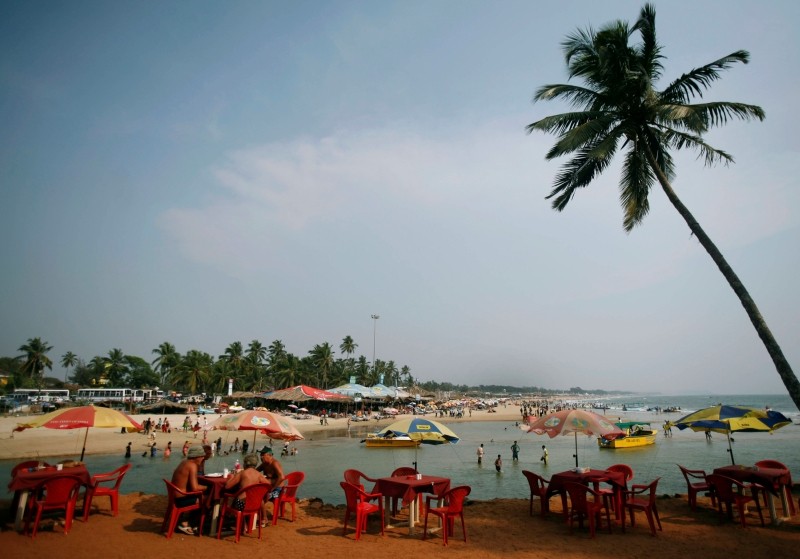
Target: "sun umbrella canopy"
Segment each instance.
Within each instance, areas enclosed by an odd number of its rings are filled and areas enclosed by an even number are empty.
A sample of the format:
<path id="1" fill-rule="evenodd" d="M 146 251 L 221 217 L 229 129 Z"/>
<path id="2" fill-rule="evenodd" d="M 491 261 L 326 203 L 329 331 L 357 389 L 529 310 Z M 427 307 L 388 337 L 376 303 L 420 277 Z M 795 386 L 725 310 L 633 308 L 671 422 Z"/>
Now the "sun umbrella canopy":
<path id="1" fill-rule="evenodd" d="M 142 426 L 125 413 L 110 408 L 90 406 L 62 408 L 35 418 L 28 422 L 18 424 L 14 431 L 21 431 L 25 429 L 42 427 L 52 429 L 70 429 L 87 428 L 80 460 L 84 458 L 89 427 L 108 428 L 124 428 L 129 431 L 133 432 L 141 430 Z"/>
<path id="2" fill-rule="evenodd" d="M 722 433 L 731 432 L 743 432 L 772 431 L 781 427 L 791 424 L 791 420 L 779 412 L 748 407 L 728 405 L 717 405 L 693 412 L 674 422 L 675 426 L 682 430 L 688 428 L 694 431 L 704 431 L 709 430 Z"/>
<path id="3" fill-rule="evenodd" d="M 397 420 L 377 433 L 378 436 L 385 436 L 390 432 L 396 435 L 399 434 L 407 435 L 414 440 L 418 440 L 423 444 L 434 444 L 457 443 L 461 440 L 454 432 L 444 425 L 438 422 L 418 417 Z"/>
<path id="4" fill-rule="evenodd" d="M 732 447 L 731 433 L 738 432 L 771 432 L 792 423 L 790 419 L 779 412 L 771 410 L 764 410 L 750 407 L 720 404 L 699 410 L 685 416 L 674 422 L 675 426 L 682 430 L 688 428 L 694 431 L 712 431 L 726 434 L 728 441 L 728 451 L 731 457 L 732 464 L 736 464 Z"/>
<path id="5" fill-rule="evenodd" d="M 353 399 L 343 395 L 305 385 L 299 385 L 292 387 L 268 392 L 261 395 L 262 398 L 269 399 L 287 401 L 296 401 L 298 402 L 312 400 L 331 402 L 348 402 Z"/>
<path id="6" fill-rule="evenodd" d="M 418 441 L 422 444 L 436 445 L 449 443 L 454 444 L 458 443 L 460 439 L 454 432 L 444 425 L 439 422 L 419 417 L 412 417 L 399 420 L 394 422 L 378 432 L 377 436 L 381 437 L 400 436 L 407 436 L 413 440 Z M 417 448 L 415 445 L 415 454 L 414 467 L 417 468 Z"/>
<path id="7" fill-rule="evenodd" d="M 574 434 L 575 440 L 575 454 L 576 468 L 578 467 L 577 434 L 581 433 L 590 436 L 601 436 L 607 439 L 613 439 L 625 435 L 622 430 L 604 417 L 591 411 L 580 409 L 566 409 L 541 417 L 530 417 L 528 432 L 533 432 L 537 434 L 546 434 L 551 438 L 560 435 Z"/>
<path id="8" fill-rule="evenodd" d="M 260 431 L 272 439 L 289 440 L 299 440 L 304 438 L 292 423 L 280 416 L 264 410 L 249 410 L 223 416 L 208 424 L 212 428 L 235 431 L 240 430 L 251 430 Z"/>

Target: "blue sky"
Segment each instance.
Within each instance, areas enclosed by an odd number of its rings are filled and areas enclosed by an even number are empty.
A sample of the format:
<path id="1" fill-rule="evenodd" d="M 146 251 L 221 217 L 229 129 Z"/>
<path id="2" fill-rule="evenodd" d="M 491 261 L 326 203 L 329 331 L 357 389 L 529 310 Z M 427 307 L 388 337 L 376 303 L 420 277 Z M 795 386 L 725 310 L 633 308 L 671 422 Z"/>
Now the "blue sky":
<path id="1" fill-rule="evenodd" d="M 544 200 L 561 163 L 543 160 L 554 137 L 525 134 L 525 125 L 565 107 L 530 101 L 538 86 L 568 81 L 559 44 L 571 31 L 620 19 L 634 21 L 643 2 L 443 2 L 396 2 L 3 2 L 0 6 L 0 181 L 3 193 L 0 208 L 0 355 L 14 355 L 27 338 L 39 336 L 52 344 L 55 362 L 68 350 L 87 360 L 115 348 L 147 358 L 163 342 L 220 355 L 232 341 L 283 341 L 289 351 L 302 356 L 316 344 L 354 336 L 360 354 L 373 358 L 373 314 L 378 314 L 374 352 L 423 380 L 692 393 L 784 392 L 771 361 L 732 291 L 658 187 L 651 196 L 651 213 L 641 226 L 626 235 L 618 202 L 618 168 L 610 169 L 559 214 Z M 764 123 L 733 123 L 708 134 L 709 143 L 734 155 L 736 165 L 706 169 L 693 153 L 679 154 L 675 189 L 740 275 L 796 370 L 800 369 L 800 299 L 797 294 L 800 199 L 796 169 L 798 148 L 796 100 L 800 3 L 785 1 L 760 3 L 737 1 L 656 2 L 658 36 L 665 49 L 664 82 L 738 49 L 750 50 L 751 62 L 728 71 L 705 98 L 759 104 L 768 114 Z"/>

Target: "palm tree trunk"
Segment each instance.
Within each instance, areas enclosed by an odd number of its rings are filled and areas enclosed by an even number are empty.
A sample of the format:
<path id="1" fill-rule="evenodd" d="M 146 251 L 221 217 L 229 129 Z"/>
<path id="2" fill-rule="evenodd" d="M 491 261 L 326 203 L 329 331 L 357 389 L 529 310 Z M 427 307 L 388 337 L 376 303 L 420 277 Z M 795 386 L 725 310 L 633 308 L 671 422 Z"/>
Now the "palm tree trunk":
<path id="1" fill-rule="evenodd" d="M 800 409 L 800 383 L 761 314 L 756 304 L 743 284 L 714 243 L 708 236 L 688 209 L 678 197 L 671 186 L 670 182 L 657 163 L 650 149 L 646 146 L 648 160 L 667 197 L 686 222 L 689 228 L 709 254 L 737 296 L 766 348 L 789 394 L 796 406 Z"/>

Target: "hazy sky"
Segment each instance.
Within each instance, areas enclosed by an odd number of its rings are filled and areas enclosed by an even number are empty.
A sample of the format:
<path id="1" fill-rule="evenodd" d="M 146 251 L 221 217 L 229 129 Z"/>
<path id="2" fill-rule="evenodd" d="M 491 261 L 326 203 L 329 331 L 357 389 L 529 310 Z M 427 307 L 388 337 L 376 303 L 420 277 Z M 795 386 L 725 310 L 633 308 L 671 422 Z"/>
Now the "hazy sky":
<path id="1" fill-rule="evenodd" d="M 785 388 L 734 293 L 658 187 L 651 193 L 651 213 L 641 227 L 626 235 L 618 200 L 618 168 L 610 169 L 559 214 L 544 199 L 562 162 L 544 161 L 553 136 L 525 134 L 525 124 L 566 109 L 559 104 L 530 102 L 538 86 L 568 81 L 559 43 L 573 30 L 621 19 L 635 21 L 643 2 L 306 1 L 16 2 L 0 3 L 0 257 L 0 355 L 11 356 L 31 336 L 51 342 L 54 362 L 69 349 L 87 360 L 115 348 L 150 359 L 152 349 L 168 340 L 182 353 L 196 348 L 219 356 L 230 343 L 280 340 L 297 356 L 326 341 L 337 347 L 350 334 L 369 361 L 373 353 L 373 314 L 378 314 L 374 352 L 423 380 L 692 393 L 781 393 Z M 734 123 L 708 134 L 709 143 L 732 154 L 737 164 L 708 169 L 690 151 L 679 157 L 674 187 L 748 287 L 795 371 L 800 372 L 798 128 L 800 2 L 657 1 L 657 30 L 666 58 L 663 82 L 741 48 L 751 51 L 751 63 L 729 70 L 705 98 L 759 104 L 768 114 L 764 123 Z"/>

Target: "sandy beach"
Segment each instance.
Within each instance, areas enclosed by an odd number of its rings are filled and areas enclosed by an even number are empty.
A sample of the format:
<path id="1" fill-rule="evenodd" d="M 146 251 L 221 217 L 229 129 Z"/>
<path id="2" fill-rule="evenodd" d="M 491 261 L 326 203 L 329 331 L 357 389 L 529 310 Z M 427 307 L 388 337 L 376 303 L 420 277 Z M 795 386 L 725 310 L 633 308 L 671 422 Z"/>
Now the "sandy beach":
<path id="1" fill-rule="evenodd" d="M 79 557 L 97 554 L 106 557 L 157 557 L 167 553 L 180 555 L 260 552 L 259 546 L 267 546 L 270 553 L 327 557 L 359 551 L 375 558 L 424 554 L 432 557 L 459 556 L 468 558 L 527 557 L 574 559 L 588 557 L 670 559 L 679 556 L 727 559 L 746 550 L 751 557 L 772 557 L 791 556 L 800 544 L 800 515 L 778 526 L 759 527 L 756 516 L 751 515 L 746 529 L 719 516 L 707 499 L 700 498 L 698 511 L 690 511 L 685 497 L 662 497 L 658 502 L 664 531 L 652 538 L 643 515 L 637 518 L 637 525 L 623 534 L 617 525 L 612 535 L 601 531 L 592 541 L 585 530 L 576 529 L 572 535 L 560 516 L 560 499 L 551 499 L 551 515 L 529 517 L 527 498 L 469 502 L 465 514 L 469 541 L 464 543 L 458 534 L 446 548 L 438 535 L 423 541 L 420 535 L 408 536 L 407 529 L 393 527 L 380 537 L 377 523 L 371 521 L 367 534 L 358 542 L 354 542 L 352 530 L 342 537 L 343 508 L 309 499 L 301 500 L 296 522 L 280 521 L 277 526 L 266 528 L 261 542 L 253 535 L 244 536 L 236 548 L 231 536 L 219 542 L 208 537 L 194 538 L 178 534 L 168 541 L 159 532 L 166 504 L 165 496 L 136 493 L 122 496 L 119 517 L 110 516 L 107 504 L 102 504 L 86 524 L 77 520 L 68 536 L 61 533 L 62 527 L 48 522 L 34 541 L 12 530 L 8 499 L 1 504 L 3 513 L 0 540 L 6 558 L 65 555 Z M 62 431 L 35 429 L 12 433 L 13 427 L 24 418 L 7 417 L 0 419 L 0 459 L 18 459 L 80 453 L 84 430 Z M 121 451 L 119 433 L 109 429 L 90 429 L 86 453 L 114 453 Z M 459 419 L 444 418 L 446 422 L 498 420 L 515 422 L 519 417 L 519 407 L 498 407 L 498 413 L 474 412 L 472 416 Z M 346 419 L 331 419 L 328 426 L 320 426 L 318 421 L 296 421 L 297 427 L 306 435 L 324 429 L 346 429 Z M 134 416 L 139 421 L 147 416 Z"/>

